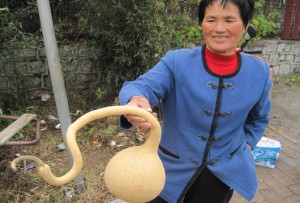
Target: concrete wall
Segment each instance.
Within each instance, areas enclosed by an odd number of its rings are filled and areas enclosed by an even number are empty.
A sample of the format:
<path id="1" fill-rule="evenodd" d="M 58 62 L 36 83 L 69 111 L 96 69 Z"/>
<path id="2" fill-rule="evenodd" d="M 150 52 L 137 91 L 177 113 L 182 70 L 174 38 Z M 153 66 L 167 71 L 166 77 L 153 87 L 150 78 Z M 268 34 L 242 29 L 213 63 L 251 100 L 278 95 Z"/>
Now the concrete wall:
<path id="1" fill-rule="evenodd" d="M 2 48 L 0 59 L 0 99 L 6 95 L 17 95 L 17 97 L 26 97 L 34 95 L 43 90 L 51 91 L 51 82 L 46 58 L 44 52 L 39 50 L 35 51 L 21 50 L 3 50 Z M 66 46 L 59 49 L 64 77 L 67 89 L 71 88 L 80 89 L 87 89 L 96 88 L 99 83 L 105 81 L 101 73 L 107 70 L 99 64 L 97 58 L 98 54 L 96 49 L 80 45 L 76 45 L 72 46 Z M 294 73 L 300 73 L 300 41 L 266 40 L 264 40 L 247 46 L 247 49 L 252 50 L 262 50 L 262 54 L 257 56 L 261 57 L 265 60 L 274 65 L 274 72 L 273 76 L 274 80 L 282 76 Z"/>

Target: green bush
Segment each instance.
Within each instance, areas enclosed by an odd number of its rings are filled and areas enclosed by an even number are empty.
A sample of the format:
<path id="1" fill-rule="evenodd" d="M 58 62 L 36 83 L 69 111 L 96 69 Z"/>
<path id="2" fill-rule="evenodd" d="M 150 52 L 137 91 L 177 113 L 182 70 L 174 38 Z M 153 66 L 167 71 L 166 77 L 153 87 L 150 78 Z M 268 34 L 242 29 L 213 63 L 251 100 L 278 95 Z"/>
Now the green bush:
<path id="1" fill-rule="evenodd" d="M 175 48 L 188 47 L 200 44 L 203 37 L 197 19 L 197 10 L 200 0 L 121 0 L 105 0 L 101 1 L 91 0 L 72 0 L 68 1 L 54 0 L 50 1 L 56 37 L 59 45 L 68 43 L 81 42 L 85 43 L 87 42 L 98 48 L 98 60 L 97 67 L 103 81 L 99 81 L 97 95 L 103 97 L 111 93 L 117 93 L 124 81 L 134 79 L 145 72 L 150 68 L 170 49 Z M 42 36 L 37 9 L 36 0 L 18 1 L 3 0 L 0 4 L 0 8 L 6 8 L 0 10 L 1 25 L 0 43 L 10 50 L 16 47 L 35 49 L 42 49 L 43 45 Z M 255 5 L 256 11 L 253 21 L 258 30 L 258 36 L 256 40 L 273 33 L 277 30 L 277 25 L 273 22 L 278 14 L 275 10 L 267 15 L 264 14 L 266 0 L 257 0 Z"/>
<path id="2" fill-rule="evenodd" d="M 0 7 L 6 7 L 0 10 L 0 19 L 1 17 L 0 25 L 1 29 L 0 40 L 1 45 L 3 45 L 8 48 L 13 48 L 17 47 L 24 48 L 35 48 L 41 46 L 41 37 L 35 34 L 40 31 L 38 22 L 39 20 L 36 2 L 33 0 L 25 2 L 18 2 L 20 3 L 9 1 L 4 6 L 1 2 Z"/>
<path id="3" fill-rule="evenodd" d="M 267 14 L 265 12 L 266 1 L 264 0 L 257 0 L 255 3 L 255 13 L 254 17 L 252 21 L 253 25 L 257 28 L 258 32 L 256 39 L 256 41 L 262 38 L 276 33 L 277 31 L 278 33 L 279 28 L 278 24 L 274 22 L 277 17 L 279 16 L 279 12 L 275 10 Z"/>
<path id="4" fill-rule="evenodd" d="M 162 55 L 174 45 L 175 35 L 174 14 L 167 12 L 167 10 L 172 9 L 176 1 L 163 1 L 151 0 L 145 1 L 123 0 L 114 1 L 109 0 L 103 1 L 95 1 L 89 0 L 89 5 L 81 15 L 81 21 L 82 29 L 87 30 L 95 43 L 99 47 L 100 55 L 99 61 L 100 65 L 104 69 L 100 72 L 106 75 L 106 83 L 118 87 L 126 80 L 134 79 L 146 71 L 156 63 Z"/>

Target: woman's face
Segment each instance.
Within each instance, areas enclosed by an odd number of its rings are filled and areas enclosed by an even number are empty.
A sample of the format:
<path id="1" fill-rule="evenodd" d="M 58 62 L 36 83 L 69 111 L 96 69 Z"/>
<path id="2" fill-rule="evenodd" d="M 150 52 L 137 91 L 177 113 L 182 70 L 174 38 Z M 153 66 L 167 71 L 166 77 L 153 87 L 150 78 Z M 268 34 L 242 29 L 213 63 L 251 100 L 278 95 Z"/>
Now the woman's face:
<path id="1" fill-rule="evenodd" d="M 240 16 L 240 12 L 238 7 L 234 3 L 229 2 L 225 8 L 219 1 L 214 1 L 211 5 L 207 7 L 205 11 L 205 15 L 202 24 L 202 30 L 206 44 L 207 48 L 216 53 L 222 55 L 230 55 L 234 53 L 245 31 L 245 26 L 244 28 L 243 22 Z"/>

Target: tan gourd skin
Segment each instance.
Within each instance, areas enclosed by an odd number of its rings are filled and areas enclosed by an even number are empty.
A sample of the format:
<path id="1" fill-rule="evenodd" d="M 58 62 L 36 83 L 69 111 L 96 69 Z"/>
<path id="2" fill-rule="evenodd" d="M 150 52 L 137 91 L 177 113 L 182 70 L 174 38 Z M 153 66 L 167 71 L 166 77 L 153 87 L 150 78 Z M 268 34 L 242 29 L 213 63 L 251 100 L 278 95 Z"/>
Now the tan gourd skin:
<path id="1" fill-rule="evenodd" d="M 161 161 L 158 156 L 157 152 L 161 136 L 161 130 L 160 125 L 156 118 L 150 113 L 138 107 L 126 106 L 112 106 L 92 111 L 82 116 L 69 126 L 66 136 L 66 141 L 73 159 L 73 165 L 70 171 L 61 177 L 55 177 L 51 171 L 49 166 L 36 157 L 32 156 L 22 156 L 12 160 L 11 167 L 16 170 L 16 163 L 22 160 L 33 160 L 36 164 L 38 173 L 42 176 L 45 181 L 50 184 L 56 186 L 61 186 L 66 184 L 75 179 L 82 169 L 82 156 L 76 141 L 76 132 L 90 122 L 101 118 L 126 114 L 130 114 L 145 118 L 151 125 L 149 136 L 143 145 L 128 148 L 119 152 L 111 159 L 106 168 L 105 173 L 105 182 L 107 187 L 115 196 L 128 202 L 146 202 L 155 198 L 162 191 L 165 181 L 165 172 Z"/>

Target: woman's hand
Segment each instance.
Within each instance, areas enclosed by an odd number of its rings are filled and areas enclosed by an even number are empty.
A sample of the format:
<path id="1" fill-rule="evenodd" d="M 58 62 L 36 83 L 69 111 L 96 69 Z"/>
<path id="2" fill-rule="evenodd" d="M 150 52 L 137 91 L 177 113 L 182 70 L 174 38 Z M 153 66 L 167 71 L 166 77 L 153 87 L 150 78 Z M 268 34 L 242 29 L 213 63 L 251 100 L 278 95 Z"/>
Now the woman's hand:
<path id="1" fill-rule="evenodd" d="M 126 105 L 130 106 L 134 106 L 142 108 L 146 110 L 151 113 L 153 113 L 151 114 L 157 118 L 157 114 L 154 112 L 152 110 L 148 100 L 144 97 L 138 96 L 133 96 L 130 100 Z M 133 125 L 135 125 L 145 129 L 147 129 L 151 128 L 151 124 L 147 122 L 146 121 L 145 119 L 137 116 L 128 114 L 129 115 L 124 115 L 129 122 Z"/>
<path id="2" fill-rule="evenodd" d="M 252 152 L 253 150 L 252 146 L 248 143 L 247 144 L 247 145 L 250 151 Z"/>

